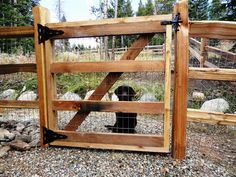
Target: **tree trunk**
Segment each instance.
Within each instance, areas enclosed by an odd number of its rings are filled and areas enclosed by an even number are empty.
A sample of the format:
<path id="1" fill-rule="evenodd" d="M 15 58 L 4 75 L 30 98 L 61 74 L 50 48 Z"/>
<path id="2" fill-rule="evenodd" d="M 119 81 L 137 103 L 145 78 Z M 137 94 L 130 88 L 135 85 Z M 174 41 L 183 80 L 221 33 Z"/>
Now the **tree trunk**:
<path id="1" fill-rule="evenodd" d="M 116 36 L 113 36 L 112 43 L 112 60 L 115 60 L 115 46 Z M 118 0 L 116 0 L 115 3 L 115 11 L 114 18 L 117 18 L 118 6 Z"/>
<path id="2" fill-rule="evenodd" d="M 105 60 L 108 60 L 109 59 L 108 50 L 108 38 L 106 35 L 104 38 L 104 46 L 105 56 Z M 104 0 L 104 18 L 105 20 L 108 16 L 108 0 Z"/>

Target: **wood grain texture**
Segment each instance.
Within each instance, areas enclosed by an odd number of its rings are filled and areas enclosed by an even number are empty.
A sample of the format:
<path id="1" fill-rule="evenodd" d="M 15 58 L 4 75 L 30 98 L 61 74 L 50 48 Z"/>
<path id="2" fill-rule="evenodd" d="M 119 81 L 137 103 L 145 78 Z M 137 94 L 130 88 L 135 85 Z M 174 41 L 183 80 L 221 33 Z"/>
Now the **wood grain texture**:
<path id="1" fill-rule="evenodd" d="M 31 109 L 38 109 L 39 107 L 39 102 L 37 101 L 27 101 L 11 100 L 0 100 L 0 107 L 3 108 L 17 108 L 28 109 L 26 108 Z"/>
<path id="2" fill-rule="evenodd" d="M 231 61 L 236 61 L 236 53 L 230 52 L 231 51 L 227 51 L 220 49 L 219 49 L 215 47 L 210 46 L 206 46 L 206 50 L 207 52 L 211 52 L 225 58 L 226 59 L 233 60 Z"/>
<path id="3" fill-rule="evenodd" d="M 189 70 L 189 78 L 192 79 L 210 80 L 214 80 L 229 81 L 236 81 L 236 69 L 229 69 L 211 68 L 200 68 L 190 67 Z"/>
<path id="4" fill-rule="evenodd" d="M 34 24 L 34 42 L 36 57 L 37 70 L 38 86 L 39 105 L 40 119 L 40 143 L 42 147 L 46 147 L 49 145 L 44 145 L 43 142 L 43 127 L 49 128 L 48 127 L 48 122 L 47 105 L 47 101 L 46 84 L 45 69 L 46 71 L 45 64 L 45 47 L 43 43 L 39 44 L 38 41 L 38 31 L 37 24 L 39 23 L 43 25 L 44 25 L 48 22 L 49 22 L 49 10 L 40 6 L 37 6 L 33 8 Z"/>
<path id="5" fill-rule="evenodd" d="M 217 21 L 190 21 L 189 24 L 189 33 L 191 37 L 214 38 L 217 39 L 236 39 L 236 22 Z"/>
<path id="6" fill-rule="evenodd" d="M 163 147 L 163 138 L 162 136 L 154 135 L 143 135 L 135 134 L 105 133 L 92 133 L 78 132 L 56 131 L 56 132 L 67 136 L 68 138 L 64 140 L 58 140 L 51 143 L 51 145 L 68 146 L 80 147 L 89 148 L 108 149 L 125 150 L 139 151 L 156 152 L 169 152 L 164 148 Z"/>
<path id="7" fill-rule="evenodd" d="M 166 43 L 165 52 L 165 81 L 164 100 L 164 148 L 169 149 L 170 143 L 170 106 L 171 88 L 171 68 L 172 50 L 172 27 L 171 25 L 167 25 L 166 28 L 166 36 L 165 45 Z"/>
<path id="8" fill-rule="evenodd" d="M 164 69 L 164 61 L 124 61 L 120 60 L 122 61 L 99 62 L 77 62 L 63 63 L 65 62 L 59 63 L 55 63 L 51 64 L 51 72 L 54 73 L 80 73 L 101 72 L 146 72 L 163 71 Z"/>
<path id="9" fill-rule="evenodd" d="M 8 74 L 22 72 L 30 72 L 34 73 L 38 72 L 36 70 L 36 64 L 32 63 L 28 63 L 26 64 L 0 64 L 0 74 Z"/>
<path id="10" fill-rule="evenodd" d="M 30 37 L 34 37 L 34 27 L 32 26 L 22 26 L 18 27 L 0 27 L 0 38 L 15 38 Z"/>
<path id="11" fill-rule="evenodd" d="M 208 56 L 208 54 L 206 50 L 206 46 L 208 45 L 208 39 L 204 38 L 201 38 L 200 53 L 200 67 L 203 67 L 206 60 L 207 60 Z"/>
<path id="12" fill-rule="evenodd" d="M 100 112 L 113 112 L 134 113 L 140 113 L 157 114 L 164 113 L 164 103 L 162 102 L 139 102 L 131 101 L 133 102 L 123 101 L 112 102 L 110 101 L 91 101 L 93 100 L 87 101 L 66 101 L 56 100 L 58 101 L 53 101 L 53 109 L 56 110 L 79 110 L 83 112 L 89 112 L 93 111 Z"/>
<path id="13" fill-rule="evenodd" d="M 77 22 L 52 23 L 47 24 L 48 27 L 52 29 L 59 30 L 63 30 L 65 34 L 58 36 L 53 37 L 56 38 L 67 38 L 96 37 L 101 36 L 122 35 L 141 34 L 154 33 L 165 32 L 165 26 L 163 26 L 159 23 L 163 20 L 171 20 L 173 16 L 169 15 L 158 15 L 156 16 L 133 17 L 132 17 L 112 19 L 106 19 L 93 21 L 93 20 Z"/>
<path id="14" fill-rule="evenodd" d="M 120 77 L 123 73 L 121 72 L 113 72 L 109 73 L 95 90 L 91 96 L 90 95 L 89 100 L 101 100 L 103 97 L 115 83 Z M 147 34 L 145 35 L 141 35 L 123 55 L 120 60 L 135 60 L 135 59 L 140 53 L 143 49 L 151 40 L 154 35 L 155 34 Z M 71 131 L 75 131 L 78 127 L 85 119 L 88 116 L 89 112 L 87 113 L 82 112 L 78 111 L 76 115 L 72 118 L 68 124 L 66 125 L 65 130 Z"/>
<path id="15" fill-rule="evenodd" d="M 191 122 L 195 122 L 211 124 L 216 125 L 216 124 L 223 125 L 232 125 L 236 126 L 236 115 L 234 114 L 226 114 L 218 112 L 209 112 L 200 110 L 192 109 L 188 108 L 187 117 L 188 115 L 188 121 Z"/>
<path id="16" fill-rule="evenodd" d="M 173 132 L 172 141 L 172 154 L 175 159 L 184 159 L 186 151 L 186 143 L 187 109 L 188 86 L 188 82 L 189 50 L 189 41 L 188 18 L 188 0 L 183 0 L 176 4 L 175 12 L 179 12 L 181 16 L 182 22 L 180 26 L 179 30 L 176 34 L 175 39 L 175 47 L 176 45 L 175 53 L 176 51 L 175 58 L 175 78 L 174 97 L 173 118 L 173 123 L 172 134 Z"/>

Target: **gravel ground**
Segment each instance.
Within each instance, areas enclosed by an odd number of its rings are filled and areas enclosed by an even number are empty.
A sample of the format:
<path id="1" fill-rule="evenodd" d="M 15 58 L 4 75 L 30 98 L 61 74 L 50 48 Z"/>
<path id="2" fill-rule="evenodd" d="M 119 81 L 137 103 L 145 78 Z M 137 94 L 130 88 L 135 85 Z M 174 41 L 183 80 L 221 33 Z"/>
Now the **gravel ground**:
<path id="1" fill-rule="evenodd" d="M 8 155 L 0 159 L 0 176 L 5 177 L 17 176 L 32 177 L 44 176 L 46 177 L 77 176 L 81 177 L 86 176 L 119 176 L 123 177 L 130 176 L 134 177 L 143 176 L 209 176 L 215 177 L 228 176 L 235 177 L 236 171 L 236 150 L 235 131 L 225 126 L 214 126 L 192 123 L 188 127 L 188 143 L 186 160 L 181 161 L 177 161 L 171 158 L 170 154 L 141 153 L 135 152 L 117 151 L 99 150 L 75 148 L 66 148 L 50 147 L 45 149 L 40 147 L 32 148 L 27 151 L 9 151 Z M 151 125 L 157 120 L 148 118 L 139 117 L 139 127 L 136 128 L 141 132 L 142 128 L 149 129 L 148 133 L 154 133 L 162 131 L 161 129 Z M 98 131 L 101 130 L 94 127 L 88 127 L 88 123 L 92 120 L 88 120 L 81 126 L 80 130 Z M 108 122 L 102 122 L 100 118 L 100 121 L 96 121 L 96 124 L 102 124 L 102 126 Z M 102 120 L 107 118 L 106 116 Z M 91 116 L 92 118 L 95 114 Z"/>

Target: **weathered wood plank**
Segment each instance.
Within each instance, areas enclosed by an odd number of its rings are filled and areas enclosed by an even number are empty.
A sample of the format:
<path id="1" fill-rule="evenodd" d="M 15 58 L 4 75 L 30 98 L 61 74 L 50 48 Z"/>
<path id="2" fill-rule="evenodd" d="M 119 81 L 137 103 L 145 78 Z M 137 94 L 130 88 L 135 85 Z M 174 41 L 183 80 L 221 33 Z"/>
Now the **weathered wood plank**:
<path id="1" fill-rule="evenodd" d="M 155 152 L 159 152 L 159 150 L 163 150 L 164 152 L 169 152 L 165 149 L 165 151 L 164 151 L 163 144 L 163 138 L 162 136 L 154 135 L 143 135 L 135 134 L 105 133 L 94 133 L 76 132 L 60 131 L 56 131 L 56 132 L 67 136 L 68 138 L 64 140 L 58 140 L 51 143 L 51 145 L 58 145 L 62 146 L 62 145 L 79 147 L 92 148 L 108 149 L 127 150 Z"/>
<path id="2" fill-rule="evenodd" d="M 47 26 L 52 29 L 59 30 L 63 30 L 65 34 L 58 36 L 53 37 L 56 38 L 71 38 L 92 37 L 103 36 L 120 35 L 141 34 L 154 33 L 165 32 L 165 26 L 163 26 L 159 23 L 163 20 L 172 20 L 172 15 L 158 15 L 156 16 L 133 17 L 132 17 L 112 19 L 107 19 L 92 21 L 94 20 L 87 21 L 75 22 L 53 23 L 48 23 Z"/>
<path id="3" fill-rule="evenodd" d="M 17 108 L 28 109 L 26 108 L 33 109 L 38 109 L 39 107 L 39 102 L 37 101 L 27 101 L 11 100 L 0 100 L 0 107 L 3 108 Z"/>
<path id="4" fill-rule="evenodd" d="M 171 25 L 167 25 L 166 28 L 166 40 L 165 45 L 166 43 L 165 52 L 165 82 L 164 101 L 164 147 L 167 149 L 169 149 L 170 143 L 170 106 L 171 88 L 171 68 L 172 50 L 172 27 Z"/>
<path id="5" fill-rule="evenodd" d="M 181 16 L 181 20 L 183 21 L 180 26 L 179 30 L 176 34 L 175 39 L 176 52 L 175 57 L 175 84 L 174 91 L 175 89 L 174 95 L 173 118 L 173 127 L 172 132 L 173 130 L 172 143 L 172 154 L 174 158 L 179 159 L 184 159 L 186 150 L 186 139 L 187 117 L 187 108 L 188 86 L 188 77 L 189 55 L 189 39 L 188 16 L 188 0 L 183 0 L 176 4 L 175 12 L 179 12 Z"/>
<path id="6" fill-rule="evenodd" d="M 112 72 L 107 75 L 101 83 L 96 89 L 90 97 L 89 100 L 101 100 L 103 97 L 107 92 L 114 84 L 120 77 L 123 74 L 120 72 Z M 143 49 L 151 40 L 154 35 L 155 34 L 147 34 L 145 35 L 141 35 L 123 55 L 120 60 L 135 60 L 135 59 L 140 53 Z M 87 113 L 81 112 L 79 111 L 70 121 L 67 125 L 66 124 L 65 130 L 75 131 L 78 127 L 85 119 L 89 112 Z"/>
<path id="7" fill-rule="evenodd" d="M 164 113 L 164 103 L 162 102 L 139 102 L 131 101 L 133 102 L 121 101 L 114 102 L 108 101 L 91 101 L 93 100 L 85 101 L 66 101 L 56 100 L 58 101 L 53 101 L 53 109 L 56 110 L 79 110 L 83 112 L 89 112 L 93 111 L 100 112 L 114 112 L 135 113 L 140 113 L 157 114 Z"/>
<path id="8" fill-rule="evenodd" d="M 208 38 L 225 39 L 236 39 L 236 22 L 218 21 L 190 21 L 189 24 L 189 33 L 191 37 L 199 37 Z"/>
<path id="9" fill-rule="evenodd" d="M 236 125 L 236 115 L 234 114 L 226 114 L 218 112 L 209 112 L 200 110 L 192 109 L 188 108 L 187 117 L 188 115 L 188 121 L 191 122 L 195 122 L 211 124 L 216 125 L 214 124 L 225 125 Z"/>
<path id="10" fill-rule="evenodd" d="M 120 60 L 122 61 L 99 62 L 81 62 L 59 63 L 55 63 L 51 64 L 51 72 L 54 73 L 75 73 L 82 72 L 80 73 L 95 72 L 146 72 L 163 71 L 164 69 L 164 60 L 160 61 L 124 61 Z"/>
<path id="11" fill-rule="evenodd" d="M 18 27 L 0 27 L 0 38 L 15 38 L 30 37 L 34 37 L 34 27 L 32 26 L 22 26 Z"/>
<path id="12" fill-rule="evenodd" d="M 191 44 L 195 45 L 199 50 L 200 48 L 201 42 L 200 42 L 197 40 L 193 38 L 191 38 L 189 39 Z"/>
<path id="13" fill-rule="evenodd" d="M 208 54 L 206 50 L 206 46 L 208 45 L 208 39 L 204 38 L 201 38 L 200 53 L 200 67 L 203 67 L 206 60 L 207 60 L 208 56 Z"/>
<path id="14" fill-rule="evenodd" d="M 44 25 L 48 22 L 49 22 L 49 10 L 40 6 L 37 6 L 33 8 L 34 23 L 34 42 L 36 57 L 38 85 L 39 106 L 40 118 L 40 142 L 42 147 L 46 147 L 48 146 L 43 144 L 43 127 L 44 127 L 48 128 L 48 124 L 47 119 L 48 121 L 47 106 L 47 101 L 46 84 L 45 69 L 46 71 L 45 64 L 45 47 L 43 43 L 39 44 L 38 41 L 38 30 L 37 25 L 38 23 Z"/>
<path id="15" fill-rule="evenodd" d="M 126 145 L 121 145 L 109 144 L 91 143 L 85 143 L 70 141 L 58 140 L 51 143 L 49 144 L 54 146 L 73 147 L 89 148 L 98 149 L 116 150 L 120 150 L 125 151 L 123 150 L 130 151 L 147 152 L 152 152 L 157 153 L 155 152 L 164 153 L 169 153 L 169 149 L 168 149 L 161 147 L 156 147 L 144 146 Z"/>
<path id="16" fill-rule="evenodd" d="M 206 51 L 211 52 L 215 54 L 219 55 L 227 59 L 229 59 L 233 61 L 236 61 L 236 53 L 230 52 L 231 51 L 227 51 L 220 49 L 219 49 L 215 47 L 209 46 L 207 46 L 205 47 Z"/>
<path id="17" fill-rule="evenodd" d="M 189 78 L 192 79 L 212 80 L 230 81 L 236 81 L 236 69 L 229 69 L 211 68 L 200 68 L 190 67 L 189 70 Z"/>
<path id="18" fill-rule="evenodd" d="M 36 64 L 32 63 L 28 63 L 26 64 L 1 64 L 0 67 L 0 74 L 8 74 L 20 72 L 30 72 L 35 73 L 36 71 Z"/>

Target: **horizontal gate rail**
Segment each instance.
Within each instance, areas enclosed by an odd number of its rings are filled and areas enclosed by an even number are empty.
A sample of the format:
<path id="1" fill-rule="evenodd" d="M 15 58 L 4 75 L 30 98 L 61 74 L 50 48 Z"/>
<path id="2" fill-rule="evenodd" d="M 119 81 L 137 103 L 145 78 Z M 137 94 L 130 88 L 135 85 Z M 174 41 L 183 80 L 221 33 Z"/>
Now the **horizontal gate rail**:
<path id="1" fill-rule="evenodd" d="M 36 64 L 32 63 L 29 63 L 25 64 L 0 64 L 0 75 L 3 74 L 9 74 L 21 72 L 30 72 L 34 73 L 38 72 L 36 70 Z"/>
<path id="2" fill-rule="evenodd" d="M 85 73 L 94 72 L 149 72 L 160 71 L 164 71 L 164 67 L 165 63 L 163 59 L 162 61 L 121 61 L 101 62 L 77 62 L 55 63 L 51 64 L 51 72 L 54 73 L 76 73 L 81 72 Z"/>
<path id="3" fill-rule="evenodd" d="M 131 101 L 133 102 L 119 101 L 115 102 L 111 101 L 91 101 L 93 100 L 87 101 L 61 101 L 57 100 L 59 101 L 53 101 L 53 109 L 56 110 L 79 110 L 83 112 L 89 111 L 109 112 L 113 112 L 134 113 L 140 113 L 157 114 L 164 113 L 164 103 L 162 102 L 139 102 Z"/>
<path id="4" fill-rule="evenodd" d="M 57 140 L 49 144 L 52 144 L 50 145 L 69 146 L 79 147 L 92 148 L 108 149 L 125 150 L 140 151 L 155 152 L 166 152 L 170 151 L 164 148 L 163 147 L 163 136 L 153 135 L 143 135 L 133 134 L 131 135 L 127 134 L 123 134 L 115 133 L 117 134 L 107 133 L 93 133 L 79 132 L 75 132 L 61 131 L 59 130 L 54 132 L 67 136 L 67 139 L 63 140 Z"/>
<path id="5" fill-rule="evenodd" d="M 0 107 L 3 108 L 22 108 L 37 109 L 39 108 L 38 101 L 28 101 L 12 100 L 0 100 Z"/>
<path id="6" fill-rule="evenodd" d="M 154 33 L 164 33 L 166 28 L 159 23 L 163 20 L 172 20 L 172 15 L 170 14 L 168 15 L 160 15 L 152 16 L 124 18 L 111 19 L 95 20 L 76 22 L 51 23 L 46 24 L 46 26 L 53 30 L 60 30 L 64 31 L 64 34 L 62 35 L 57 36 L 53 37 L 54 39 L 71 38 L 94 37 L 102 36 L 121 35 L 141 34 Z"/>

